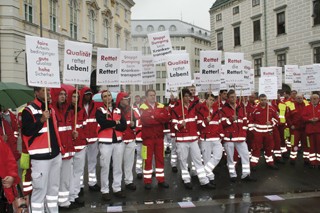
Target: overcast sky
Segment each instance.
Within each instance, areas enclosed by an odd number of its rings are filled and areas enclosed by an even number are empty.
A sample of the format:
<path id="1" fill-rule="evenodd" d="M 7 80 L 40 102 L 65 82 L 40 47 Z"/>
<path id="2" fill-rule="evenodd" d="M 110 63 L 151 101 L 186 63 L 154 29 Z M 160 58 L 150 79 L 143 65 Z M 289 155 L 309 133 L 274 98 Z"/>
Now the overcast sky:
<path id="1" fill-rule="evenodd" d="M 134 0 L 135 5 L 132 9 L 132 13 L 131 18 L 134 19 L 181 19 L 186 22 L 190 23 L 208 30 L 210 30 L 210 19 L 209 10 L 212 5 L 216 0 Z"/>

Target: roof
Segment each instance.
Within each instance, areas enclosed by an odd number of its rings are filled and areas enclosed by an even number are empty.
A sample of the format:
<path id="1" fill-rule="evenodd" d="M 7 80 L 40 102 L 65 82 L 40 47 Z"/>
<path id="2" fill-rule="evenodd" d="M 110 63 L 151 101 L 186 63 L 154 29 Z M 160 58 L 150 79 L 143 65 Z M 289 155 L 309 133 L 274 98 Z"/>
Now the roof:
<path id="1" fill-rule="evenodd" d="M 210 9 L 213 9 L 218 7 L 226 3 L 232 1 L 230 0 L 216 0 L 215 2 Z"/>

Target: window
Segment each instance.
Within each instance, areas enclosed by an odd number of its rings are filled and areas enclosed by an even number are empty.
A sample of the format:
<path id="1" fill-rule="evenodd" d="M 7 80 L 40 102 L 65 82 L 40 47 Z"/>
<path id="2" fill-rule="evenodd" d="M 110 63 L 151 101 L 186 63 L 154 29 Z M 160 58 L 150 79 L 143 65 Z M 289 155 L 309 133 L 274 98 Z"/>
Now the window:
<path id="1" fill-rule="evenodd" d="M 241 45 L 240 40 L 240 26 L 236 27 L 234 29 L 234 46 L 238 46 Z"/>
<path id="2" fill-rule="evenodd" d="M 142 85 L 142 91 L 146 91 L 147 90 L 147 86 L 146 85 Z"/>
<path id="3" fill-rule="evenodd" d="M 169 29 L 171 31 L 176 31 L 177 29 L 175 25 L 171 25 Z"/>
<path id="4" fill-rule="evenodd" d="M 156 85 L 156 91 L 160 91 L 160 84 L 158 82 Z"/>
<path id="5" fill-rule="evenodd" d="M 314 63 L 320 63 L 320 47 L 315 47 L 314 50 Z"/>
<path id="6" fill-rule="evenodd" d="M 151 84 L 150 86 L 149 84 L 149 89 L 153 89 L 153 84 Z"/>
<path id="7" fill-rule="evenodd" d="M 159 102 L 160 102 L 160 96 L 156 96 L 156 101 Z"/>
<path id="8" fill-rule="evenodd" d="M 181 46 L 181 50 L 185 50 L 187 48 L 185 46 Z"/>
<path id="9" fill-rule="evenodd" d="M 154 27 L 151 25 L 150 24 L 147 28 L 148 33 L 149 32 L 153 32 L 154 31 Z"/>
<path id="10" fill-rule="evenodd" d="M 166 78 L 167 76 L 166 71 L 162 71 L 162 78 Z"/>
<path id="11" fill-rule="evenodd" d="M 254 41 L 260 41 L 261 39 L 261 33 L 260 20 L 257 20 L 253 22 L 253 29 L 254 37 Z"/>
<path id="12" fill-rule="evenodd" d="M 148 49 L 144 46 L 143 48 L 142 46 L 142 54 L 145 55 L 146 55 L 146 49 Z"/>
<path id="13" fill-rule="evenodd" d="M 133 51 L 138 51 L 138 47 L 133 47 Z"/>
<path id="14" fill-rule="evenodd" d="M 221 21 L 222 19 L 222 14 L 220 13 L 216 15 L 216 21 Z"/>
<path id="15" fill-rule="evenodd" d="M 135 85 L 135 91 L 139 91 L 139 85 Z"/>
<path id="16" fill-rule="evenodd" d="M 24 0 L 25 20 L 26 21 L 30 22 L 31 24 L 33 21 L 33 11 L 32 0 Z"/>
<path id="17" fill-rule="evenodd" d="M 286 53 L 280 53 L 282 54 L 278 54 L 277 57 L 277 65 L 278 67 L 282 67 L 283 69 L 283 73 L 284 71 L 284 67 L 286 64 Z"/>
<path id="18" fill-rule="evenodd" d="M 104 21 L 104 35 L 103 33 L 104 39 L 104 43 L 108 48 L 109 34 L 109 22 L 106 18 Z"/>
<path id="19" fill-rule="evenodd" d="M 281 13 L 277 13 L 277 33 L 278 35 L 285 34 L 285 12 L 279 12 Z"/>
<path id="20" fill-rule="evenodd" d="M 320 23 L 320 0 L 316 0 L 314 1 L 313 2 L 313 12 L 312 16 L 314 21 L 314 25 L 319 25 Z"/>
<path id="21" fill-rule="evenodd" d="M 260 0 L 252 0 L 252 5 L 253 7 L 259 5 L 260 5 Z"/>
<path id="22" fill-rule="evenodd" d="M 70 34 L 71 38 L 75 39 L 76 41 L 77 37 L 77 1 L 75 0 L 71 0 L 70 3 Z"/>
<path id="23" fill-rule="evenodd" d="M 164 91 L 166 87 L 166 86 L 165 82 L 164 84 L 163 82 L 163 88 L 162 86 L 163 90 Z M 164 100 L 164 99 L 163 98 L 163 100 Z"/>
<path id="24" fill-rule="evenodd" d="M 126 38 L 125 41 L 125 50 L 128 50 L 129 42 L 128 38 Z"/>
<path id="25" fill-rule="evenodd" d="M 260 76 L 260 68 L 262 65 L 262 58 L 258 58 L 254 59 L 254 72 L 255 76 Z"/>
<path id="26" fill-rule="evenodd" d="M 156 74 L 156 78 L 161 78 L 161 71 L 157 71 Z"/>
<path id="27" fill-rule="evenodd" d="M 237 6 L 233 8 L 233 15 L 240 13 L 239 12 L 239 6 Z"/>
<path id="28" fill-rule="evenodd" d="M 137 43 L 138 39 L 137 37 L 133 37 L 132 39 L 135 43 L 136 41 Z"/>
<path id="29" fill-rule="evenodd" d="M 130 85 L 126 85 L 125 89 L 126 87 L 125 91 L 127 92 L 130 92 L 131 90 Z"/>
<path id="30" fill-rule="evenodd" d="M 120 48 L 120 34 L 117 34 L 116 37 L 116 47 L 119 48 Z"/>
<path id="31" fill-rule="evenodd" d="M 95 19 L 94 21 L 95 17 L 95 14 L 93 10 L 90 10 L 89 13 L 89 41 L 93 43 L 95 42 Z"/>
<path id="32" fill-rule="evenodd" d="M 160 25 L 158 29 L 158 31 L 164 31 L 165 29 L 166 28 L 162 25 Z"/>
<path id="33" fill-rule="evenodd" d="M 56 32 L 56 18 L 57 1 L 55 0 L 50 0 L 49 4 L 50 2 L 50 29 L 55 32 Z"/>
<path id="34" fill-rule="evenodd" d="M 217 34 L 217 49 L 219 50 L 223 50 L 223 34 L 224 33 L 220 32 L 218 33 Z"/>
<path id="35" fill-rule="evenodd" d="M 141 32 L 143 29 L 141 25 L 137 25 L 139 26 L 136 26 L 136 30 L 137 32 Z"/>

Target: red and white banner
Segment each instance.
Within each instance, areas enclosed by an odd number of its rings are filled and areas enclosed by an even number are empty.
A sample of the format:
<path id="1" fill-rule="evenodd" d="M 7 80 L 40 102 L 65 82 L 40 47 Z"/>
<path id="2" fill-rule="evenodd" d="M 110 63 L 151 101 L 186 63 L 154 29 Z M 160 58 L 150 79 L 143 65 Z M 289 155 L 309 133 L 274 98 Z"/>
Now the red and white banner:
<path id="1" fill-rule="evenodd" d="M 64 68 L 63 83 L 68 84 L 73 84 L 90 85 L 91 71 L 92 48 L 92 44 L 86 43 L 77 42 L 66 40 L 65 39 L 64 62 Z"/>
<path id="2" fill-rule="evenodd" d="M 220 82 L 221 62 L 221 55 L 222 55 L 221 51 L 200 51 L 200 83 L 203 84 L 219 84 Z"/>
<path id="3" fill-rule="evenodd" d="M 121 58 L 120 65 L 121 69 L 120 70 L 120 77 L 119 81 L 121 85 L 129 85 L 142 84 L 142 63 L 141 61 L 142 55 L 141 51 L 121 51 L 121 55 L 120 60 Z"/>
<path id="4" fill-rule="evenodd" d="M 58 42 L 59 41 L 40 37 L 30 36 L 25 36 L 26 42 L 27 71 L 28 77 L 28 86 L 41 87 L 59 88 L 60 86 L 59 56 L 58 53 Z"/>
<path id="5" fill-rule="evenodd" d="M 156 71 L 155 64 L 153 62 L 153 58 L 150 56 L 142 56 L 142 84 L 146 85 L 151 84 L 155 84 L 156 82 Z"/>
<path id="6" fill-rule="evenodd" d="M 190 64 L 189 55 L 188 53 L 185 53 L 181 54 L 171 54 L 167 56 L 166 66 L 167 70 L 169 83 L 170 87 L 181 87 L 190 86 L 192 85 L 191 72 Z"/>
<path id="7" fill-rule="evenodd" d="M 160 31 L 162 32 L 151 33 L 153 34 L 148 34 L 148 38 L 152 56 L 153 56 L 153 60 L 155 64 L 163 63 L 166 62 L 166 56 L 170 54 L 172 54 L 172 46 L 169 33 L 168 31 Z"/>
<path id="8" fill-rule="evenodd" d="M 118 85 L 119 83 L 120 63 L 120 49 L 116 48 L 98 48 L 97 51 L 97 68 L 96 72 L 97 80 L 97 85 Z"/>

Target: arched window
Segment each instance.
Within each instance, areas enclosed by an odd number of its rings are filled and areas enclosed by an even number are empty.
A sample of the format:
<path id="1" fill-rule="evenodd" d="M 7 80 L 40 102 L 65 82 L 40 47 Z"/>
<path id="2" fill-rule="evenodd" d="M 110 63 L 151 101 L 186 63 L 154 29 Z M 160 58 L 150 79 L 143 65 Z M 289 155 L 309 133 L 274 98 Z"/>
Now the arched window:
<path id="1" fill-rule="evenodd" d="M 164 25 L 160 25 L 158 29 L 158 31 L 164 31 L 165 29 Z"/>
<path id="2" fill-rule="evenodd" d="M 136 26 L 136 30 L 137 32 L 141 32 L 143 28 L 141 27 L 143 26 L 140 25 Z"/>
<path id="3" fill-rule="evenodd" d="M 193 34 L 194 32 L 194 28 L 192 26 L 191 31 Z"/>
<path id="4" fill-rule="evenodd" d="M 177 30 L 176 26 L 175 25 L 171 25 L 169 29 L 171 32 L 172 30 L 172 32 Z"/>
<path id="5" fill-rule="evenodd" d="M 154 27 L 152 25 L 148 25 L 147 30 L 149 32 L 153 32 L 154 31 Z"/>

